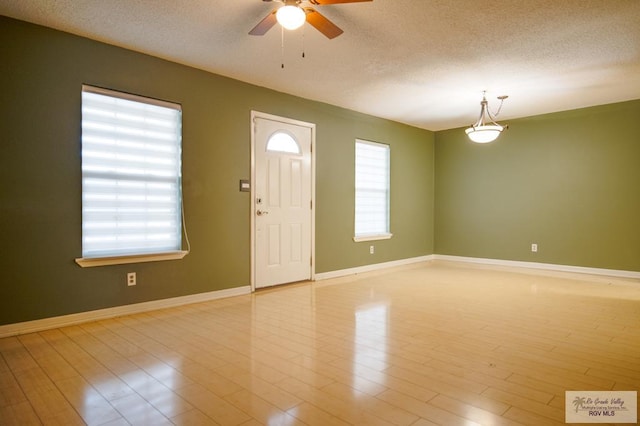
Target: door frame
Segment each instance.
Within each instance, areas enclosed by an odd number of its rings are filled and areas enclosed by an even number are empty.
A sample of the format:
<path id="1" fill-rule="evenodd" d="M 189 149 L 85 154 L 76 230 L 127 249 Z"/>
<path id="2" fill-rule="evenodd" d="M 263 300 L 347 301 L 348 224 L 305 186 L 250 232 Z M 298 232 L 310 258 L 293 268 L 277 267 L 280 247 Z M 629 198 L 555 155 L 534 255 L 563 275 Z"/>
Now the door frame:
<path id="1" fill-rule="evenodd" d="M 255 292 L 256 274 L 256 238 L 255 234 L 256 230 L 256 195 L 255 191 L 256 185 L 255 157 L 256 141 L 255 120 L 258 118 L 309 128 L 311 135 L 310 165 L 311 189 L 311 201 L 310 252 L 311 256 L 310 275 L 310 280 L 315 281 L 315 218 L 316 204 L 315 200 L 316 178 L 315 148 L 316 140 L 316 124 L 252 110 L 251 115 L 251 167 L 250 194 L 251 200 L 250 204 L 251 220 L 251 242 L 250 246 L 251 250 L 251 292 Z"/>

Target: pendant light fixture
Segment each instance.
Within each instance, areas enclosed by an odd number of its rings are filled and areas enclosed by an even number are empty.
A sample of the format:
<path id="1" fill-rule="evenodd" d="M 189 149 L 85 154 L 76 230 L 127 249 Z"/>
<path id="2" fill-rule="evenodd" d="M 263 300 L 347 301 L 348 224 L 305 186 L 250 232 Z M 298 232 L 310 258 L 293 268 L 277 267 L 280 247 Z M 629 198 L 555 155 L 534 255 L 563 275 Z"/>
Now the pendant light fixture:
<path id="1" fill-rule="evenodd" d="M 295 1 L 286 0 L 285 5 L 279 8 L 276 13 L 276 18 L 279 24 L 286 29 L 290 30 L 294 30 L 301 27 L 305 23 L 306 19 L 306 12 L 296 4 L 299 2 Z"/>
<path id="2" fill-rule="evenodd" d="M 508 128 L 508 125 L 501 125 L 495 122 L 496 118 L 500 112 L 504 99 L 508 98 L 508 96 L 500 96 L 497 98 L 501 101 L 497 113 L 493 114 L 490 112 L 486 98 L 486 91 L 483 91 L 483 98 L 481 102 L 481 111 L 477 122 L 465 130 L 466 133 L 473 142 L 480 143 L 488 143 L 494 141 L 504 129 Z"/>

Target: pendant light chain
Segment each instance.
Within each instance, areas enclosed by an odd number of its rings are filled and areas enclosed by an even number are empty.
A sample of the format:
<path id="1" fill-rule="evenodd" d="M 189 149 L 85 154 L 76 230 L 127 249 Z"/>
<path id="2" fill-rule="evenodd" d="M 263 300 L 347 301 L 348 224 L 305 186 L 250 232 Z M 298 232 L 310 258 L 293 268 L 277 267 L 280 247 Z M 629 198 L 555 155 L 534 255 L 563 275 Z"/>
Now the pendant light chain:
<path id="1" fill-rule="evenodd" d="M 508 96 L 499 96 L 498 99 L 500 99 L 501 102 L 500 103 L 498 109 L 493 115 L 489 109 L 489 107 L 487 104 L 487 111 L 490 113 L 488 114 L 494 118 L 497 118 L 501 111 L 504 101 L 507 97 Z"/>

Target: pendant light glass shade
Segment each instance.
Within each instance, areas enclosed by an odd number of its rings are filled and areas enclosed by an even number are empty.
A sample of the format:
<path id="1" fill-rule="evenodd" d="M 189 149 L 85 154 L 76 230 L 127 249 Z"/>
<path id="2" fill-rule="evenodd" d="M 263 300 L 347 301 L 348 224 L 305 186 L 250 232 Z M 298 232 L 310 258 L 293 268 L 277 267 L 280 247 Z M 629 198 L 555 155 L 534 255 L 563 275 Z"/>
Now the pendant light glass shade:
<path id="1" fill-rule="evenodd" d="M 465 130 L 465 131 L 468 136 L 473 142 L 480 143 L 488 143 L 494 141 L 500 134 L 504 129 L 504 127 L 499 125 L 482 125 L 480 126 L 473 126 Z"/>
<path id="2" fill-rule="evenodd" d="M 297 6 L 293 5 L 286 5 L 279 8 L 276 13 L 276 18 L 279 24 L 286 29 L 290 30 L 294 30 L 300 27 L 305 23 L 306 17 L 304 10 Z"/>
<path id="3" fill-rule="evenodd" d="M 502 106 L 502 103 L 508 96 L 500 96 L 501 103 L 497 113 L 493 116 L 489 110 L 487 101 L 484 92 L 483 94 L 483 98 L 481 102 L 481 111 L 477 122 L 465 130 L 465 132 L 472 141 L 478 143 L 488 143 L 496 140 L 502 131 L 507 128 L 507 126 L 503 126 L 495 122 L 495 118 L 499 113 Z"/>

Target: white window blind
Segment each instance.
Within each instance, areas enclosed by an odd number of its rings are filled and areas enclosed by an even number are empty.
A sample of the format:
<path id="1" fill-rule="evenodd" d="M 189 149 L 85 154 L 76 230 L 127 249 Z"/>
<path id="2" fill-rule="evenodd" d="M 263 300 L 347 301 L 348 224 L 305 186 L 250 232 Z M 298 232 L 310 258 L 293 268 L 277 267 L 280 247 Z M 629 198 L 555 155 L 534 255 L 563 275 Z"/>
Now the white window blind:
<path id="1" fill-rule="evenodd" d="M 84 258 L 109 257 L 173 252 L 181 249 L 181 109 L 179 105 L 84 85 L 82 92 L 82 253 Z"/>
<path id="2" fill-rule="evenodd" d="M 391 236 L 389 226 L 390 173 L 390 150 L 388 145 L 356 139 L 355 190 L 355 237 L 365 239 L 372 237 L 387 238 Z"/>

